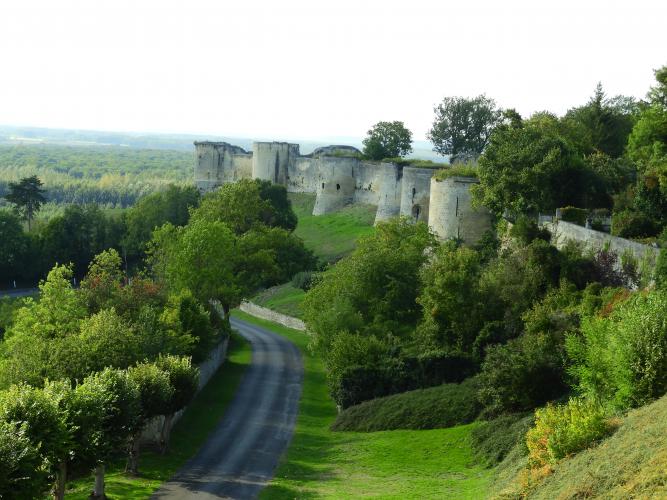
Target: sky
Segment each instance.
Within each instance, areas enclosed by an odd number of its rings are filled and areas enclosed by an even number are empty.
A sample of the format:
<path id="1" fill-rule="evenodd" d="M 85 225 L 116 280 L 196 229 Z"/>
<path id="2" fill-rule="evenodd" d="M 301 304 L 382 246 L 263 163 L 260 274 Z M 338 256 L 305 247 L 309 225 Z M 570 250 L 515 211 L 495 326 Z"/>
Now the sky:
<path id="1" fill-rule="evenodd" d="M 0 124 L 100 130 L 209 134 L 257 138 L 290 138 L 319 139 L 362 136 L 379 120 L 402 120 L 419 140 L 424 138 L 433 121 L 433 107 L 447 96 L 473 96 L 484 93 L 504 108 L 516 108 L 523 116 L 546 109 L 562 115 L 568 108 L 585 103 L 600 80 L 607 93 L 643 97 L 653 81 L 653 70 L 667 63 L 667 37 L 664 31 L 667 0 L 502 0 L 423 0 L 280 0 L 180 0 L 1 0 L 0 11 Z"/>

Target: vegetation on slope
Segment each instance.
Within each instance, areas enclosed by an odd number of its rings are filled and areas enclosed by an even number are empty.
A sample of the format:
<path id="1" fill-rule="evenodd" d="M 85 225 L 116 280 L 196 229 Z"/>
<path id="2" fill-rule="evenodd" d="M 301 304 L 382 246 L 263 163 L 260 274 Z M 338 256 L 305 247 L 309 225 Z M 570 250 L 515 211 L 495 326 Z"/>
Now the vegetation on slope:
<path id="1" fill-rule="evenodd" d="M 445 384 L 436 387 L 415 390 L 375 399 L 347 408 L 338 415 L 332 426 L 333 431 L 357 431 L 364 432 L 399 429 L 428 429 L 445 428 L 473 422 L 481 409 L 477 399 L 477 385 L 475 379 L 471 378 L 460 384 Z"/>
<path id="2" fill-rule="evenodd" d="M 332 213 L 313 217 L 312 212 L 315 201 L 315 196 L 311 194 L 299 193 L 290 193 L 289 197 L 292 202 L 292 207 L 298 218 L 298 224 L 295 232 L 296 236 L 302 238 L 306 247 L 313 251 L 320 260 L 325 263 L 335 262 L 353 250 L 359 237 L 372 233 L 376 210 L 375 206 L 355 204 Z"/>
<path id="3" fill-rule="evenodd" d="M 186 461 L 195 454 L 221 419 L 239 384 L 244 371 L 251 362 L 251 346 L 241 337 L 235 334 L 230 339 L 227 360 L 187 408 L 183 416 L 177 423 L 172 431 L 169 451 L 165 456 L 155 451 L 146 451 L 141 454 L 141 476 L 132 476 L 125 474 L 125 459 L 119 459 L 110 466 L 105 477 L 108 498 L 121 498 L 131 500 L 146 499 L 165 481 L 171 477 Z M 68 483 L 67 497 L 76 500 L 89 498 L 90 492 L 91 477 L 87 476 Z"/>
<path id="4" fill-rule="evenodd" d="M 297 425 L 290 446 L 269 486 L 262 493 L 261 498 L 272 499 L 315 498 L 357 498 L 370 495 L 383 498 L 446 498 L 475 499 L 484 497 L 491 472 L 483 467 L 475 465 L 470 447 L 470 432 L 475 428 L 474 424 L 445 429 L 423 430 L 401 430 L 371 433 L 331 432 L 330 427 L 336 415 L 335 405 L 327 394 L 324 368 L 321 360 L 307 351 L 308 335 L 236 312 L 240 318 L 269 328 L 294 342 L 302 352 L 304 363 L 304 382 Z"/>
<path id="5" fill-rule="evenodd" d="M 295 317 L 300 318 L 302 314 L 301 306 L 305 293 L 302 289 L 294 287 L 291 282 L 269 288 L 261 292 L 251 299 L 252 302 L 280 313 Z"/>

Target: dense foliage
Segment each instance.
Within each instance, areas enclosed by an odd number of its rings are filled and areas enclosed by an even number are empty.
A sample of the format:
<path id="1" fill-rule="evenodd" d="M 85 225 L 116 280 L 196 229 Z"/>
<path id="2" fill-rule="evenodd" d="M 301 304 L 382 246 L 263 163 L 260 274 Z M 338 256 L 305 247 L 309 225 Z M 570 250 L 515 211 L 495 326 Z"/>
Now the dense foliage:
<path id="1" fill-rule="evenodd" d="M 412 133 L 405 126 L 403 122 L 399 121 L 388 122 L 382 121 L 377 123 L 368 131 L 367 136 L 363 141 L 363 153 L 366 158 L 373 160 L 381 160 L 387 158 L 399 158 L 404 156 L 412 151 Z"/>

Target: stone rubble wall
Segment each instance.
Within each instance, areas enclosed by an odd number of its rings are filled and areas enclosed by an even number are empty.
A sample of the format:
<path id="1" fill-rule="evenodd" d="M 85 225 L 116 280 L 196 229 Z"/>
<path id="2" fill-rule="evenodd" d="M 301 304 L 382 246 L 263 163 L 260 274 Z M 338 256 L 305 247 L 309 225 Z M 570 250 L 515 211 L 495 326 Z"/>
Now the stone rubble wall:
<path id="1" fill-rule="evenodd" d="M 305 324 L 302 320 L 286 315 L 258 305 L 248 301 L 243 301 L 240 306 L 239 309 L 244 312 L 258 318 L 274 322 L 293 329 L 303 331 L 306 329 Z"/>

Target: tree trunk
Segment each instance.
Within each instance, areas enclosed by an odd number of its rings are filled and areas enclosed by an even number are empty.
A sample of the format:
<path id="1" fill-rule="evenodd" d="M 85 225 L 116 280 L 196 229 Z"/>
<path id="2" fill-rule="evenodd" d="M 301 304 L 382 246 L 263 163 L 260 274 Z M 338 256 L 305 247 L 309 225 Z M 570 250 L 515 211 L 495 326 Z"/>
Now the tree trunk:
<path id="1" fill-rule="evenodd" d="M 57 500 L 63 500 L 64 498 L 66 481 L 67 469 L 67 465 L 64 459 L 59 465 L 58 473 L 56 479 L 56 484 L 54 494 L 54 498 Z"/>
<path id="2" fill-rule="evenodd" d="M 164 454 L 166 453 L 168 449 L 172 423 L 174 415 L 173 413 L 165 416 L 161 434 L 161 453 Z"/>
<path id="3" fill-rule="evenodd" d="M 135 475 L 139 475 L 138 466 L 140 450 L 140 433 L 133 437 L 129 445 L 129 450 L 128 459 L 126 467 L 126 472 Z"/>
<path id="4" fill-rule="evenodd" d="M 95 469 L 95 480 L 93 493 L 91 497 L 97 500 L 103 500 L 106 498 L 105 493 L 105 481 L 104 483 L 105 468 L 104 464 L 98 464 Z"/>

